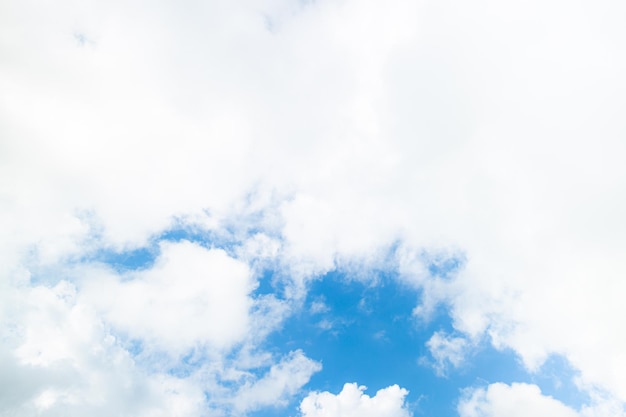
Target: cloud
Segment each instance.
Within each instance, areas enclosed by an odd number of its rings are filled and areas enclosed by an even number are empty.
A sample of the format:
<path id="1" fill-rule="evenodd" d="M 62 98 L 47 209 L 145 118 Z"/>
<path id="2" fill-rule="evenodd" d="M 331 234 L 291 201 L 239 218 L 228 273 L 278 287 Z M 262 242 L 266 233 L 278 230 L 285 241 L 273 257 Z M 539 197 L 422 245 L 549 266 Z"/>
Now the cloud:
<path id="1" fill-rule="evenodd" d="M 118 331 L 146 342 L 146 346 L 180 354 L 197 346 L 204 346 L 221 350 L 226 349 L 243 340 L 250 331 L 250 311 L 253 305 L 250 295 L 256 285 L 249 267 L 244 263 L 230 257 L 222 250 L 204 248 L 194 243 L 184 241 L 177 243 L 162 242 L 160 246 L 160 254 L 152 268 L 116 277 L 87 270 L 81 280 L 81 295 L 90 304 L 95 306 L 108 323 Z"/>
<path id="2" fill-rule="evenodd" d="M 207 249 L 185 241 L 177 243 L 164 243 L 153 267 L 124 280 L 112 273 L 81 267 L 78 272 L 89 274 L 77 280 L 78 284 L 63 280 L 52 287 L 36 284 L 13 287 L 10 294 L 3 294 L 0 334 L 4 343 L 0 353 L 0 385 L 6 395 L 0 398 L 0 409 L 4 413 L 24 415 L 65 416 L 127 414 L 142 416 L 193 416 L 234 411 L 242 415 L 251 410 L 288 403 L 322 366 L 299 350 L 277 360 L 259 347 L 268 330 L 284 317 L 284 306 L 278 300 L 265 298 L 252 301 L 249 295 L 251 285 L 249 268 L 226 255 L 223 251 Z M 230 329 L 213 324 L 217 321 L 229 324 Z M 250 324 L 259 321 L 258 330 L 250 330 Z M 199 308 L 193 301 L 199 297 L 203 300 Z M 139 353 L 133 347 L 138 341 Z"/>
<path id="3" fill-rule="evenodd" d="M 390 267 L 388 254 L 393 247 L 407 253 L 396 266 L 406 280 L 425 290 L 422 313 L 440 302 L 449 308 L 455 330 L 471 339 L 487 335 L 497 348 L 511 347 L 534 372 L 550 354 L 562 354 L 581 374 L 584 386 L 606 388 L 618 401 L 626 402 L 626 345 L 623 301 L 626 192 L 624 129 L 625 94 L 623 5 L 609 1 L 574 4 L 560 0 L 520 2 L 378 2 L 349 0 L 306 3 L 279 1 L 146 6 L 143 1 L 72 4 L 16 2 L 0 5 L 0 45 L 6 58 L 0 66 L 0 193 L 0 297 L 4 332 L 10 325 L 25 329 L 7 353 L 38 366 L 80 356 L 72 342 L 76 331 L 62 320 L 72 309 L 47 317 L 32 300 L 43 298 L 41 306 L 57 311 L 52 290 L 84 255 L 99 249 L 140 247 L 178 221 L 192 219 L 206 230 L 244 229 L 239 259 L 188 244 L 163 249 L 167 257 L 154 270 L 137 273 L 130 280 L 92 268 L 75 287 L 77 303 L 102 322 L 175 351 L 199 342 L 227 348 L 244 338 L 252 280 L 249 269 L 255 258 L 270 259 L 298 286 L 287 296 L 301 295 L 307 278 L 347 265 Z M 194 305 L 185 303 L 193 294 L 175 286 L 173 280 L 217 274 L 220 270 L 233 281 L 223 289 L 210 280 L 182 281 L 211 300 L 213 292 L 235 302 L 223 305 L 220 298 L 198 308 L 203 326 L 183 326 L 180 337 L 171 335 L 176 318 L 188 324 Z M 463 252 L 467 261 L 452 278 L 431 277 L 420 252 L 450 249 Z M 212 320 L 216 304 L 228 311 L 228 323 Z M 122 301 L 92 295 L 99 284 Z M 50 284 L 48 290 L 28 279 L 36 275 Z M 162 310 L 132 292 L 153 298 Z M 77 32 L 90 42 L 77 46 Z M 246 241 L 249 229 L 263 232 Z M 40 329 L 34 316 L 50 325 Z M 39 403 L 48 404 L 51 390 Z"/>
<path id="4" fill-rule="evenodd" d="M 433 334 L 426 344 L 434 360 L 433 368 L 439 376 L 444 376 L 449 367 L 459 367 L 465 358 L 466 351 L 469 347 L 469 343 L 465 338 L 459 337 L 455 337 L 446 334 L 442 331 L 438 331 Z"/>
<path id="5" fill-rule="evenodd" d="M 183 416 L 196 416 L 205 403 L 202 390 L 189 382 L 171 376 L 154 374 L 137 366 L 131 355 L 120 345 L 91 306 L 80 301 L 74 286 L 65 280 L 50 288 L 38 285 L 14 290 L 4 306 L 4 315 L 1 324 L 3 346 L 0 352 L 0 364 L 2 371 L 0 381 L 4 395 L 0 401 L 2 413 L 30 416 L 73 416 L 88 415 L 100 416 L 131 413 L 138 416 L 177 414 Z"/>
<path id="6" fill-rule="evenodd" d="M 326 304 L 324 298 L 319 299 L 312 302 L 309 308 L 310 313 L 314 315 L 320 314 L 327 313 L 331 310 L 329 306 Z"/>
<path id="7" fill-rule="evenodd" d="M 405 397 L 408 391 L 395 385 L 379 390 L 372 398 L 364 393 L 366 387 L 359 386 L 355 383 L 346 383 L 340 393 L 336 395 L 329 392 L 313 392 L 303 399 L 300 408 L 303 417 L 410 417 L 405 405 Z"/>
<path id="8" fill-rule="evenodd" d="M 580 410 L 576 410 L 549 396 L 542 394 L 540 388 L 534 384 L 516 383 L 509 385 L 502 383 L 494 383 L 485 388 L 472 388 L 466 389 L 458 405 L 458 412 L 460 417 L 493 417 L 504 416 L 519 417 L 531 415 L 548 415 L 558 417 L 593 417 L 597 416 L 620 417 L 625 415 L 623 406 L 620 402 L 596 393 L 592 395 L 590 404 L 583 406 Z"/>
<path id="9" fill-rule="evenodd" d="M 242 414 L 246 412 L 269 406 L 276 407 L 284 406 L 288 403 L 288 399 L 298 392 L 309 380 L 312 375 L 323 368 L 320 364 L 306 357 L 302 351 L 296 351 L 289 354 L 278 363 L 272 366 L 268 373 L 252 383 L 241 386 L 232 400 L 233 407 L 236 412 Z"/>
<path id="10" fill-rule="evenodd" d="M 551 397 L 542 395 L 540 389 L 536 385 L 524 384 L 515 384 L 509 385 L 497 383 L 484 388 L 480 388 L 466 392 L 458 407 L 459 417 L 495 417 L 502 416 L 519 417 L 533 415 L 548 415 L 556 417 L 579 417 L 577 412 Z"/>

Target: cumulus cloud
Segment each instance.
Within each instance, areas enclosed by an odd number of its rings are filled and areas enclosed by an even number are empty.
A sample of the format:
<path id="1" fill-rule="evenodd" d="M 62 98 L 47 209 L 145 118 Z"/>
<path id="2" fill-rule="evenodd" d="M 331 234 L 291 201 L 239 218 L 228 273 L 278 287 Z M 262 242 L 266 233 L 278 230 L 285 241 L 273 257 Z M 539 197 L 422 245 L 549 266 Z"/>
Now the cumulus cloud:
<path id="1" fill-rule="evenodd" d="M 183 241 L 179 243 L 161 243 L 160 254 L 152 268 L 119 276 L 110 276 L 87 270 L 81 280 L 81 296 L 98 309 L 106 320 L 119 331 L 146 342 L 146 345 L 181 354 L 192 347 L 204 345 L 219 349 L 226 349 L 243 340 L 249 332 L 250 312 L 253 302 L 250 296 L 256 285 L 249 268 L 246 264 L 230 257 L 223 250 L 210 250 L 190 242 Z"/>
<path id="2" fill-rule="evenodd" d="M 624 306 L 626 181 L 623 113 L 626 108 L 624 5 L 609 1 L 573 4 L 565 1 L 464 2 L 278 1 L 156 5 L 137 2 L 4 2 L 0 7 L 1 88 L 0 107 L 0 295 L 3 332 L 19 328 L 1 366 L 17 366 L 11 357 L 36 367 L 83 356 L 72 342 L 81 337 L 67 319 L 77 306 L 94 320 L 89 329 L 105 324 L 173 350 L 201 342 L 225 348 L 241 340 L 247 328 L 253 278 L 248 268 L 257 259 L 270 260 L 300 285 L 286 295 L 301 295 L 307 278 L 345 265 L 388 266 L 388 250 L 399 247 L 397 267 L 405 279 L 424 290 L 422 314 L 440 302 L 449 307 L 455 330 L 470 338 L 487 335 L 496 347 L 511 347 L 534 372 L 550 354 L 562 354 L 581 374 L 584 386 L 604 388 L 619 401 L 626 402 L 626 347 Z M 151 270 L 124 277 L 89 266 L 90 275 L 68 284 L 77 305 L 57 308 L 61 280 L 82 256 L 99 249 L 140 247 L 181 219 L 192 219 L 207 230 L 243 229 L 239 259 L 189 244 L 164 245 L 161 261 Z M 466 257 L 465 265 L 451 278 L 432 277 L 420 252 L 431 248 L 460 250 Z M 42 407 L 71 398 L 52 389 L 37 401 Z M 202 319 L 175 337 L 168 332 L 197 312 Z M 37 286 L 29 277 L 44 274 L 49 286 Z M 279 302 L 272 311 L 274 327 L 281 318 Z M 202 277 L 219 275 L 229 281 L 223 285 Z M 196 292 L 207 304 L 186 303 Z M 189 289 L 174 285 L 180 279 Z"/>
<path id="3" fill-rule="evenodd" d="M 183 416 L 197 415 L 204 406 L 204 397 L 200 388 L 190 383 L 168 375 L 152 375 L 136 365 L 132 357 L 117 341 L 91 306 L 78 300 L 76 288 L 68 281 L 62 281 L 53 287 L 37 286 L 21 288 L 13 292 L 4 306 L 5 314 L 1 323 L 3 345 L 0 355 L 2 395 L 0 405 L 3 415 L 44 416 L 78 416 L 87 414 L 97 416 L 132 413 L 139 416 L 176 414 Z"/>
<path id="4" fill-rule="evenodd" d="M 522 383 L 514 383 L 510 385 L 502 383 L 495 383 L 483 388 L 467 388 L 457 407 L 460 417 L 494 417 L 505 416 L 518 417 L 533 415 L 548 415 L 558 417 L 591 417 L 603 415 L 609 417 L 621 417 L 625 415 L 624 409 L 620 402 L 598 393 L 592 394 L 591 403 L 584 406 L 579 410 L 575 410 L 552 397 L 543 394 L 537 385 Z"/>
<path id="5" fill-rule="evenodd" d="M 515 384 L 509 385 L 497 383 L 484 388 L 477 389 L 466 392 L 466 397 L 462 399 L 458 407 L 459 417 L 493 417 L 504 416 L 519 417 L 533 415 L 548 415 L 556 417 L 579 417 L 579 413 L 549 396 L 544 396 L 536 385 L 524 384 Z"/>
<path id="6" fill-rule="evenodd" d="M 183 314 L 186 302 L 193 306 L 193 296 L 207 296 L 198 289 L 189 300 L 177 298 L 181 293 L 174 288 L 168 288 L 173 294 L 171 299 L 155 297 L 154 288 L 138 294 L 121 287 L 114 291 L 107 287 L 101 296 L 115 295 L 119 301 L 132 296 L 135 304 L 156 315 L 153 320 L 132 316 L 138 312 L 126 312 L 129 323 L 120 334 L 119 325 L 103 307 L 112 305 L 93 301 L 95 287 L 84 291 L 68 281 L 61 281 L 53 287 L 38 285 L 21 287 L 5 298 L 0 336 L 4 342 L 0 352 L 0 386 L 4 394 L 0 399 L 0 414 L 32 416 L 65 416 L 127 414 L 142 416 L 195 416 L 233 411 L 241 415 L 264 406 L 279 406 L 288 402 L 322 366 L 298 350 L 277 361 L 254 345 L 251 352 L 237 352 L 226 348 L 223 343 L 232 343 L 231 332 L 212 327 L 210 323 L 195 323 L 193 317 L 181 317 L 173 334 L 162 335 L 153 328 L 163 321 L 155 317 L 161 314 L 173 314 L 170 303 L 177 302 Z M 209 256 L 196 259 L 224 261 L 224 253 L 217 253 L 182 242 L 176 250 L 189 251 L 202 250 Z M 196 316 L 236 324 L 236 318 L 221 315 L 221 311 L 216 313 L 198 311 Z M 138 355 L 130 350 L 128 339 L 139 340 L 146 351 Z M 198 363 L 194 366 L 180 361 L 180 351 L 184 346 L 188 361 Z M 161 310 L 149 308 L 150 302 L 164 304 Z M 89 279 L 108 282 L 96 274 L 90 274 Z M 131 307 L 121 302 L 114 306 L 123 310 Z M 163 263 L 156 261 L 155 270 L 162 272 Z M 159 353 L 164 352 L 174 357 L 160 358 Z M 166 250 L 165 259 L 177 256 Z M 211 352 L 215 345 L 226 352 Z M 247 269 L 243 267 L 242 278 L 247 276 Z M 158 274 L 151 277 L 159 284 Z M 238 302 L 235 298 L 228 301 L 234 305 Z M 259 371 L 268 366 L 267 373 Z"/>
<path id="7" fill-rule="evenodd" d="M 405 399 L 408 391 L 396 385 L 381 389 L 372 397 L 364 394 L 366 387 L 359 386 L 355 383 L 346 383 L 339 394 L 333 394 L 329 392 L 313 392 L 303 399 L 300 408 L 303 417 L 407 417 L 411 415 L 405 407 Z"/>

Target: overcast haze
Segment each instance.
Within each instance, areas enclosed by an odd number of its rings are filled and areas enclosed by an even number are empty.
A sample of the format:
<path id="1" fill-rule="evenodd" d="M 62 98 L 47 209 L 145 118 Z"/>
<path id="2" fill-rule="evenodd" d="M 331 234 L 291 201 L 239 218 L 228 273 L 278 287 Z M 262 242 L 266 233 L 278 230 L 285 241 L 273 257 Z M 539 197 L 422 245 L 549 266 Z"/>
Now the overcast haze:
<path id="1" fill-rule="evenodd" d="M 0 416 L 361 417 L 622 417 L 626 415 L 626 76 L 626 3 L 615 1 L 298 0 L 70 1 L 7 1 L 0 2 Z"/>

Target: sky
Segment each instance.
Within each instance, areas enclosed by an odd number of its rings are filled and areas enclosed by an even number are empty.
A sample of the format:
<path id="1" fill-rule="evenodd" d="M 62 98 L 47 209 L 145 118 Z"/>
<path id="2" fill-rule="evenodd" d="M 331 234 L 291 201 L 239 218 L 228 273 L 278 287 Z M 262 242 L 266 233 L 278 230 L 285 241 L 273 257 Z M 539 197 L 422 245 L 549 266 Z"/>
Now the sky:
<path id="1" fill-rule="evenodd" d="M 0 416 L 353 417 L 626 417 L 626 165 L 626 3 L 614 1 L 309 0 L 39 1 L 0 2 Z"/>

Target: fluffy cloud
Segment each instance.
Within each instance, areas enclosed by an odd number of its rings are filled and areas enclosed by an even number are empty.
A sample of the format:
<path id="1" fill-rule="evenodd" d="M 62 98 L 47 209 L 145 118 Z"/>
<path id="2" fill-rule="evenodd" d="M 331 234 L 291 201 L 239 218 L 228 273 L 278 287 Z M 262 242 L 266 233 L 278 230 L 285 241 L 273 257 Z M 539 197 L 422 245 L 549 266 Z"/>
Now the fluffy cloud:
<path id="1" fill-rule="evenodd" d="M 364 394 L 365 386 L 359 386 L 355 383 L 346 383 L 339 394 L 333 394 L 329 392 L 315 392 L 310 394 L 302 401 L 300 408 L 303 417 L 409 417 L 410 413 L 405 408 L 404 400 L 409 391 L 394 385 L 380 390 L 372 397 Z"/>
<path id="2" fill-rule="evenodd" d="M 276 300 L 261 299 L 253 304 L 248 295 L 251 289 L 250 270 L 221 251 L 205 249 L 189 242 L 162 244 L 162 254 L 153 267 L 121 280 L 110 272 L 80 268 L 80 272 L 89 274 L 78 280 L 79 285 L 64 280 L 51 287 L 44 285 L 22 285 L 3 295 L 0 335 L 4 343 L 0 351 L 0 386 L 5 394 L 0 399 L 0 414 L 32 416 L 64 416 L 127 414 L 142 416 L 196 416 L 231 411 L 241 415 L 264 406 L 281 406 L 289 402 L 322 366 L 298 350 L 278 360 L 256 347 L 272 323 L 259 323 L 260 330 L 250 330 L 250 322 L 282 319 L 284 306 Z M 132 344 L 138 342 L 142 352 L 133 352 Z M 233 343 L 244 346 L 241 351 L 231 349 Z"/>
<path id="3" fill-rule="evenodd" d="M 244 263 L 269 257 L 296 281 L 345 265 L 388 266 L 388 250 L 399 242 L 398 261 L 403 278 L 424 289 L 423 314 L 440 301 L 449 307 L 456 330 L 471 338 L 487 335 L 496 347 L 512 347 L 533 371 L 552 353 L 564 355 L 581 373 L 584 386 L 599 386 L 626 402 L 626 344 L 623 302 L 626 192 L 623 112 L 626 108 L 624 5 L 609 1 L 573 4 L 565 1 L 394 2 L 348 1 L 291 2 L 286 1 L 185 3 L 176 7 L 142 2 L 4 2 L 0 7 L 0 47 L 5 58 L 0 65 L 0 229 L 0 297 L 4 332 L 13 326 L 23 329 L 8 354 L 39 367 L 75 356 L 74 329 L 51 323 L 41 330 L 35 319 L 39 307 L 13 308 L 20 296 L 47 298 L 70 267 L 65 263 L 101 248 L 139 247 L 176 222 L 192 221 L 207 230 L 225 233 L 260 229 L 266 233 L 241 244 L 242 261 L 191 244 L 164 248 L 163 263 L 126 281 L 95 268 L 78 286 L 77 303 L 122 330 L 176 350 L 197 342 L 226 347 L 240 340 L 246 328 L 251 280 Z M 173 280 L 219 274 L 223 267 L 230 284 L 223 289 L 210 280 L 183 281 L 211 300 L 213 292 L 237 301 L 225 306 L 219 297 L 199 310 L 206 326 L 187 327 L 178 338 L 164 332 L 196 312 L 182 301 L 193 295 L 175 286 Z M 454 278 L 430 277 L 422 250 L 450 250 L 465 253 L 466 263 Z M 214 305 L 231 312 L 232 326 L 214 320 Z M 32 286 L 26 277 L 43 273 L 50 287 Z M 124 302 L 92 295 L 99 284 Z M 132 298 L 139 292 L 167 306 L 160 311 L 145 298 Z M 38 349 L 49 338 L 50 349 Z"/>
<path id="4" fill-rule="evenodd" d="M 119 276 L 110 276 L 87 269 L 81 279 L 81 296 L 98 309 L 107 322 L 130 337 L 145 341 L 147 346 L 177 353 L 182 353 L 197 346 L 207 346 L 219 349 L 226 349 L 243 340 L 250 331 L 250 311 L 254 301 L 249 297 L 256 285 L 249 267 L 244 263 L 231 258 L 223 250 L 210 250 L 193 243 L 183 241 L 179 243 L 161 243 L 160 254 L 152 268 Z"/>
<path id="5" fill-rule="evenodd" d="M 75 287 L 65 280 L 52 287 L 38 286 L 15 289 L 4 306 L 4 316 L 1 325 L 3 346 L 0 352 L 0 385 L 4 394 L 0 403 L 2 415 L 44 416 L 79 416 L 87 414 L 97 416 L 131 413 L 140 416 L 162 416 L 168 415 L 195 416 L 204 406 L 204 398 L 201 388 L 189 382 L 167 375 L 152 374 L 147 370 L 137 367 L 132 357 L 117 341 L 91 306 L 80 301 Z"/>
<path id="6" fill-rule="evenodd" d="M 558 417 L 593 417 L 597 416 L 620 417 L 626 415 L 623 406 L 620 402 L 597 393 L 592 394 L 590 404 L 583 406 L 580 410 L 576 410 L 549 396 L 542 394 L 540 389 L 537 385 L 522 383 L 514 383 L 510 385 L 502 383 L 495 383 L 483 388 L 472 388 L 466 389 L 458 405 L 458 412 L 460 417 L 497 417 L 502 416 L 521 417 L 531 415 L 548 415 Z"/>
<path id="7" fill-rule="evenodd" d="M 517 384 L 509 385 L 497 383 L 484 388 L 480 388 L 466 393 L 466 397 L 462 399 L 458 407 L 460 417 L 497 417 L 502 416 L 519 417 L 533 415 L 548 415 L 556 417 L 578 417 L 579 415 L 576 411 L 564 405 L 560 402 L 550 397 L 542 395 L 540 390 L 536 385 L 524 384 Z"/>

